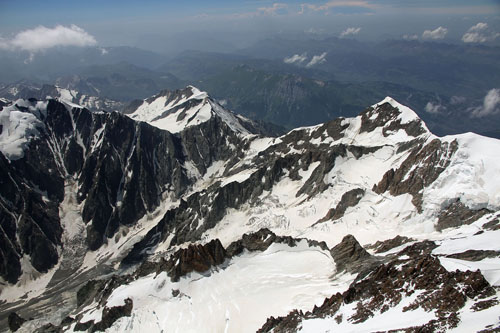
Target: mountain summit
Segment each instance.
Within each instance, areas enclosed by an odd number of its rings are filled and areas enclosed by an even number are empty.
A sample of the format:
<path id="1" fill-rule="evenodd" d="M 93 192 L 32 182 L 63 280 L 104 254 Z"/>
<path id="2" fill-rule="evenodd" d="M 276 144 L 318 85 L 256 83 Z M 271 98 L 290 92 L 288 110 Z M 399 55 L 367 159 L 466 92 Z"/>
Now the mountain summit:
<path id="1" fill-rule="evenodd" d="M 125 111 L 133 120 L 144 121 L 158 128 L 166 130 L 172 133 L 176 133 L 181 131 L 188 127 L 198 125 L 206 121 L 215 116 L 221 118 L 234 132 L 244 135 L 250 134 L 250 132 L 244 125 L 250 121 L 225 109 L 215 100 L 209 97 L 207 93 L 200 90 L 190 85 L 184 89 L 173 91 L 165 90 L 154 96 L 142 101 L 134 101 Z"/>
<path id="2" fill-rule="evenodd" d="M 181 90 L 163 92 L 130 105 L 128 114 L 96 112 L 55 99 L 0 101 L 0 278 L 0 316 L 4 328 L 8 321 L 24 331 L 132 331 L 237 331 L 260 332 L 351 330 L 365 331 L 412 330 L 479 330 L 498 326 L 500 260 L 499 252 L 500 188 L 498 154 L 500 141 L 470 133 L 444 137 L 434 136 L 415 112 L 389 97 L 363 110 L 356 118 L 339 118 L 323 124 L 295 129 L 279 137 L 266 136 L 250 121 L 231 112 L 200 90 L 190 86 Z"/>

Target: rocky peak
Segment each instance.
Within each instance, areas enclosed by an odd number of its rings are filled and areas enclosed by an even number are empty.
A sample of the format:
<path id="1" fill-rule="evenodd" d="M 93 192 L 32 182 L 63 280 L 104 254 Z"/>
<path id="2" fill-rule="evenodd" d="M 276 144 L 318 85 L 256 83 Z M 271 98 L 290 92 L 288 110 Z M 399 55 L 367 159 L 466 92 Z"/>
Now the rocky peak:
<path id="1" fill-rule="evenodd" d="M 354 236 L 349 234 L 344 237 L 341 242 L 331 249 L 330 253 L 334 259 L 337 265 L 337 269 L 339 272 L 345 269 L 349 271 L 354 270 L 359 267 L 361 262 L 371 257 L 371 256 L 359 243 Z"/>
<path id="2" fill-rule="evenodd" d="M 182 132 L 185 128 L 196 126 L 206 122 L 215 117 L 219 118 L 235 132 L 244 135 L 251 133 L 251 131 L 242 119 L 238 117 L 230 111 L 226 109 L 215 100 L 208 96 L 208 94 L 192 86 L 187 86 L 186 88 L 173 91 L 165 90 L 156 95 L 142 101 L 135 101 L 128 107 L 126 112 L 131 119 L 147 122 L 154 126 L 168 131 L 172 133 Z"/>
<path id="3" fill-rule="evenodd" d="M 382 128 L 382 135 L 385 137 L 395 134 L 400 130 L 404 130 L 408 136 L 415 137 L 430 133 L 425 124 L 413 110 L 399 103 L 390 97 L 386 97 L 384 100 L 368 108 L 360 114 L 361 118 L 361 124 L 360 133 L 367 132 L 371 132 L 378 128 Z"/>

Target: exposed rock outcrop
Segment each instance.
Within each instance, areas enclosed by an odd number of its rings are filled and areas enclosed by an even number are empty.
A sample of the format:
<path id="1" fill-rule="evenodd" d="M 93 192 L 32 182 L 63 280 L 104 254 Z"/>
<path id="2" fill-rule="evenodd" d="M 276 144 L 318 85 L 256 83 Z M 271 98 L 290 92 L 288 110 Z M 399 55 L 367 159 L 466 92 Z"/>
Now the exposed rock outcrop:
<path id="1" fill-rule="evenodd" d="M 486 208 L 473 210 L 468 207 L 461 202 L 460 199 L 456 199 L 455 201 L 451 203 L 443 210 L 441 212 L 438 217 L 438 221 L 436 225 L 436 230 L 441 231 L 447 228 L 456 227 L 463 225 L 471 224 L 483 216 L 493 212 Z"/>
<path id="2" fill-rule="evenodd" d="M 402 245 L 409 242 L 413 241 L 413 239 L 403 236 L 397 235 L 396 237 L 383 241 L 378 241 L 376 242 L 372 245 L 366 247 L 366 248 L 371 249 L 373 249 L 375 253 L 383 253 L 388 251 L 394 248 Z"/>
<path id="3" fill-rule="evenodd" d="M 223 263 L 227 257 L 226 255 L 226 251 L 218 239 L 210 241 L 209 243 L 203 245 L 197 244 L 192 244 L 187 248 L 178 250 L 169 260 L 166 267 L 167 273 L 173 281 L 178 281 L 180 277 L 192 272 L 204 272 L 208 270 L 213 266 L 219 265 Z"/>
<path id="4" fill-rule="evenodd" d="M 420 119 L 416 119 L 409 122 L 403 123 L 398 116 L 402 113 L 399 109 L 392 106 L 388 101 L 374 108 L 372 106 L 361 113 L 361 126 L 360 133 L 367 132 L 371 132 L 377 128 L 382 128 L 382 134 L 387 137 L 390 133 L 401 129 L 405 131 L 408 135 L 416 137 L 426 132 L 426 128 L 422 127 L 423 123 Z"/>
<path id="5" fill-rule="evenodd" d="M 354 236 L 350 235 L 346 235 L 341 242 L 331 249 L 330 252 L 337 266 L 337 271 L 339 272 L 344 270 L 351 271 L 358 271 L 361 267 L 361 263 L 368 259 L 372 257 L 359 243 Z"/>
<path id="6" fill-rule="evenodd" d="M 12 332 L 16 332 L 22 325 L 26 320 L 18 315 L 16 312 L 11 312 L 8 317 L 8 322 L 9 328 Z"/>
<path id="7" fill-rule="evenodd" d="M 344 214 L 347 208 L 356 206 L 359 202 L 365 193 L 365 190 L 361 189 L 362 188 L 358 188 L 349 191 L 343 194 L 339 202 L 336 207 L 329 210 L 326 216 L 319 220 L 318 223 L 324 222 L 330 220 L 334 221 L 340 219 Z"/>
<path id="8" fill-rule="evenodd" d="M 422 195 L 421 191 L 426 187 L 433 183 L 451 162 L 451 158 L 458 148 L 458 144 L 456 140 L 450 143 L 441 141 L 437 138 L 426 144 L 420 144 L 411 150 L 410 154 L 396 170 L 392 169 L 388 170 L 378 184 L 373 186 L 373 191 L 380 194 L 388 191 L 391 195 L 395 196 L 407 193 L 413 196 L 412 202 L 420 213 L 422 210 Z"/>
<path id="9" fill-rule="evenodd" d="M 468 250 L 464 252 L 451 254 L 446 256 L 446 257 L 464 260 L 473 261 L 480 261 L 487 258 L 491 258 L 500 257 L 500 251 L 488 250 Z"/>

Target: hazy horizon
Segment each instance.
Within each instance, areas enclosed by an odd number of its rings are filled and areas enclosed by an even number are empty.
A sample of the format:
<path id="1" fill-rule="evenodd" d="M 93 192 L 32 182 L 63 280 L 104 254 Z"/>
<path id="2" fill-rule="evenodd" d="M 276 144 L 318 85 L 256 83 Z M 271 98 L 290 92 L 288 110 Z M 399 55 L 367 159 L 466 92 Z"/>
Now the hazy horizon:
<path id="1" fill-rule="evenodd" d="M 322 38 L 329 37 L 354 38 L 363 41 L 376 41 L 386 39 L 401 39 L 499 45 L 500 27 L 500 2 L 491 0 L 469 1 L 390 1 L 359 0 L 343 1 L 311 1 L 307 2 L 291 1 L 245 1 L 236 3 L 231 1 L 187 1 L 181 2 L 149 0 L 138 3 L 133 1 L 107 1 L 68 2 L 59 0 L 42 2 L 30 0 L 26 1 L 0 1 L 0 52 L 6 50 L 26 50 L 33 53 L 61 45 L 80 46 L 129 46 L 166 54 L 174 54 L 188 49 L 228 52 L 247 47 L 260 40 L 280 36 L 286 38 Z"/>

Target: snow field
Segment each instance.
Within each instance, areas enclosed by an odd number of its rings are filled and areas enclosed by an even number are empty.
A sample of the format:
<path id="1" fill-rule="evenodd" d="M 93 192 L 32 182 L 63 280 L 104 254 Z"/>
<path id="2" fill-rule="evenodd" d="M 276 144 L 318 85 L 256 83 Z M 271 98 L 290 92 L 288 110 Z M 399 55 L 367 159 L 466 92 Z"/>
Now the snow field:
<path id="1" fill-rule="evenodd" d="M 122 305 L 127 297 L 132 298 L 134 306 L 132 317 L 119 319 L 107 332 L 119 332 L 134 330 L 153 332 L 216 332 L 254 332 L 261 327 L 269 316 L 285 315 L 294 308 L 309 310 L 315 305 L 320 305 L 324 299 L 337 292 L 344 291 L 355 276 L 342 275 L 333 282 L 332 277 L 335 273 L 335 265 L 329 253 L 316 248 L 309 248 L 306 242 L 301 242 L 295 247 L 279 244 L 273 244 L 264 252 L 246 252 L 233 258 L 220 267 L 215 267 L 208 273 L 193 273 L 181 278 L 179 282 L 172 283 L 164 271 L 156 276 L 152 274 L 120 287 L 113 292 L 107 303 L 108 307 Z M 99 313 L 94 312 L 88 314 L 86 318 L 99 318 Z M 179 297 L 172 296 L 172 290 L 179 290 Z"/>

